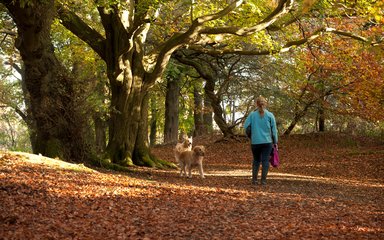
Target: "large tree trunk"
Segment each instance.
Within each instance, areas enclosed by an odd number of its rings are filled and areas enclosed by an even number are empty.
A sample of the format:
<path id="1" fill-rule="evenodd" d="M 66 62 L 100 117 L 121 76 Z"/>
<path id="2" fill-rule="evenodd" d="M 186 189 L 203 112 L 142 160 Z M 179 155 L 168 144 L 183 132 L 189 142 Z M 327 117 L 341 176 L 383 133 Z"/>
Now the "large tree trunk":
<path id="1" fill-rule="evenodd" d="M 145 75 L 142 68 L 126 67 L 122 73 L 124 78 L 115 77 L 110 77 L 112 95 L 111 102 L 111 109 L 109 125 L 109 140 L 107 148 L 107 152 L 112 162 L 119 165 L 124 166 L 140 165 L 161 167 L 168 166 L 174 166 L 170 163 L 167 163 L 154 157 L 150 152 L 148 137 L 148 117 L 149 87 L 143 81 Z M 132 65 L 131 61 L 135 63 L 136 59 L 125 59 L 121 62 Z M 113 74 L 108 75 L 113 76 Z"/>
<path id="2" fill-rule="evenodd" d="M 167 89 L 165 103 L 165 114 L 164 137 L 164 143 L 170 143 L 177 142 L 178 138 L 179 118 L 179 100 L 180 88 L 179 84 L 180 80 L 176 78 L 169 77 L 167 81 Z"/>
<path id="3" fill-rule="evenodd" d="M 122 94 L 114 94 L 115 98 L 111 97 L 115 101 L 113 105 L 117 108 L 111 113 L 110 124 L 109 138 L 114 140 L 108 142 L 107 151 L 113 163 L 124 166 L 134 165 L 156 167 L 175 167 L 174 164 L 160 160 L 150 153 L 148 137 L 148 111 L 149 93 L 144 84 L 138 84 L 142 81 L 138 80 L 135 82 L 136 88 L 131 88 L 132 92 L 128 95 Z M 129 99 L 126 101 L 122 99 Z"/>
<path id="4" fill-rule="evenodd" d="M 94 48 L 105 61 L 107 66 L 107 74 L 110 82 L 111 94 L 111 106 L 109 124 L 109 140 L 106 151 L 110 158 L 111 162 L 122 166 L 139 165 L 163 167 L 165 165 L 174 167 L 174 165 L 160 160 L 153 156 L 150 152 L 148 137 L 148 104 L 149 98 L 147 94 L 150 89 L 161 76 L 170 57 L 162 57 L 164 63 L 151 72 L 146 71 L 143 58 L 144 48 L 142 40 L 145 39 L 146 31 L 146 23 L 138 23 L 143 26 L 136 32 L 127 31 L 127 27 L 138 27 L 133 25 L 133 19 L 127 19 L 121 21 L 118 12 L 108 11 L 101 7 L 98 8 L 106 34 L 106 39 L 92 43 Z M 85 38 L 92 41 L 89 37 Z M 98 44 L 106 44 L 102 46 Z M 127 23 L 132 24 L 128 26 Z"/>
<path id="5" fill-rule="evenodd" d="M 128 73 L 124 73 L 124 80 L 120 82 L 116 79 L 111 79 L 110 77 L 112 95 L 111 104 L 111 110 L 109 124 L 109 142 L 107 148 L 107 152 L 108 152 L 112 162 L 121 165 L 126 166 L 133 165 L 133 153 L 136 143 L 138 131 L 141 119 L 141 110 L 143 98 L 143 84 L 141 79 L 133 79 L 132 74 Z M 125 70 L 129 72 L 129 69 Z"/>
<path id="6" fill-rule="evenodd" d="M 77 114 L 75 99 L 74 80 L 69 78 L 65 70 L 55 56 L 50 36 L 51 24 L 55 13 L 54 0 L 40 1 L 36 1 L 32 4 L 26 4 L 21 8 L 20 1 L 8 0 L 1 0 L 9 11 L 18 28 L 18 37 L 15 45 L 19 50 L 23 60 L 25 68 L 25 84 L 29 97 L 32 115 L 37 127 L 32 131 L 34 138 L 33 149 L 35 153 L 40 153 L 49 157 L 59 157 L 66 160 L 77 161 L 81 161 L 88 157 L 88 151 L 87 151 L 82 137 L 81 118 Z"/>

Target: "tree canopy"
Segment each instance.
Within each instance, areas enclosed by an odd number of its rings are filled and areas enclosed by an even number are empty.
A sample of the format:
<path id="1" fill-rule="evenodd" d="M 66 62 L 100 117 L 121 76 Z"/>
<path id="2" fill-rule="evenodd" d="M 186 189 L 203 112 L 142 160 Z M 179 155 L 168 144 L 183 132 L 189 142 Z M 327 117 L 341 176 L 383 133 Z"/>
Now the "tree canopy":
<path id="1" fill-rule="evenodd" d="M 89 116 L 84 125 L 97 126 L 100 132 L 108 133 L 108 137 L 100 136 L 108 141 L 105 157 L 113 163 L 124 165 L 163 165 L 149 153 L 148 144 L 149 94 L 158 88 L 157 84 L 171 78 L 172 71 L 166 71 L 168 65 L 180 64 L 169 59 L 184 56 L 184 64 L 194 67 L 196 72 L 184 78 L 190 88 L 189 96 L 198 98 L 200 94 L 192 93 L 192 89 L 199 89 L 207 101 L 216 104 L 205 108 L 214 110 L 216 122 L 225 133 L 235 134 L 241 120 L 236 113 L 246 114 L 255 94 L 266 94 L 270 99 L 272 108 L 284 116 L 280 121 L 282 131 L 301 123 L 305 125 L 314 119 L 320 123 L 324 117 L 321 111 L 326 111 L 330 120 L 332 114 L 353 114 L 371 122 L 379 122 L 382 116 L 376 110 L 382 106 L 382 90 L 373 86 L 382 86 L 382 50 L 383 32 L 382 3 L 377 1 L 353 1 L 307 0 L 299 1 L 285 0 L 275 1 L 181 0 L 177 1 L 157 0 L 127 1 L 57 1 L 50 2 L 49 9 L 57 13 L 52 20 L 51 42 L 60 61 L 77 80 L 71 88 L 76 89 L 75 104 L 80 113 L 94 116 L 93 121 Z M 9 10 L 18 5 L 21 10 L 38 9 L 35 1 L 10 1 L 2 0 L 3 5 Z M 6 37 L 1 46 L 3 51 L 11 48 L 15 32 L 8 28 L 1 33 Z M 11 26 L 9 17 L 2 21 L 3 26 Z M 204 83 L 199 87 L 192 84 L 198 78 Z M 93 131 L 83 131 L 86 136 L 95 135 Z M 151 106 L 153 116 L 158 116 L 152 110 L 164 106 Z M 192 126 L 181 121 L 180 126 Z M 15 21 L 17 16 L 11 12 L 11 16 Z M 37 14 L 36 19 L 45 15 Z M 69 30 L 64 31 L 59 24 Z M 190 104 L 200 104 L 190 100 Z M 103 122 L 109 127 L 101 127 Z M 368 65 L 371 71 L 365 71 Z"/>

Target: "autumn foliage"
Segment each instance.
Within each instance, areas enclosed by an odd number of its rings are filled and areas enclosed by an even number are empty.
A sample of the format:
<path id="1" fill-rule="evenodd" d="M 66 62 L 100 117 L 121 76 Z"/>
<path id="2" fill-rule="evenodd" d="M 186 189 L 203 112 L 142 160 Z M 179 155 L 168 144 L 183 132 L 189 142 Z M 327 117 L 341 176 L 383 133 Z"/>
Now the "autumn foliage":
<path id="1" fill-rule="evenodd" d="M 360 42 L 337 36 L 330 36 L 312 43 L 305 52 L 305 57 L 302 59 L 305 63 L 307 71 L 314 75 L 310 77 L 314 79 L 309 86 L 308 89 L 312 98 L 320 96 L 331 96 L 322 104 L 327 108 L 338 114 L 357 116 L 361 118 L 374 122 L 384 119 L 384 112 L 379 110 L 383 108 L 384 90 L 384 68 L 382 63 L 383 49 L 380 45 L 374 46 L 365 45 Z M 345 31 L 351 31 L 358 26 L 364 26 L 365 22 L 354 19 L 349 19 L 349 21 L 334 19 L 329 19 L 333 26 L 342 26 Z M 382 31 L 382 27 L 374 26 L 361 29 L 362 34 L 368 38 L 372 38 L 374 34 Z"/>
<path id="2" fill-rule="evenodd" d="M 164 169 L 133 168 L 131 173 L 108 172 L 25 153 L 0 152 L 0 239 L 384 239 L 384 233 L 384 189 L 382 161 L 384 157 L 384 146 L 380 143 L 338 134 L 317 134 L 313 135 L 295 135 L 281 138 L 279 146 L 282 164 L 279 168 L 271 168 L 267 187 L 251 185 L 250 172 L 251 168 L 249 144 L 245 138 L 235 142 L 216 142 L 214 137 L 194 139 L 194 144 L 204 144 L 207 148 L 205 163 L 206 179 L 200 179 L 195 171 L 191 179 L 181 178 L 176 169 Z M 164 159 L 173 161 L 172 145 L 154 147 L 151 152 Z"/>

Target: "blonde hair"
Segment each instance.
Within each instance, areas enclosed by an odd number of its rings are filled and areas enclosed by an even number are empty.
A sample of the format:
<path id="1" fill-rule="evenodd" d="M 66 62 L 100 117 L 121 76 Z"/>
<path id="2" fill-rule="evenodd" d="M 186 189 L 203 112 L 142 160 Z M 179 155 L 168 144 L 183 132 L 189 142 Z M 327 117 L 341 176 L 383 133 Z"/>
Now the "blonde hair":
<path id="1" fill-rule="evenodd" d="M 267 105 L 267 101 L 264 97 L 260 96 L 256 99 L 256 104 L 258 108 L 260 114 L 263 115 L 264 113 L 264 109 L 265 109 Z"/>

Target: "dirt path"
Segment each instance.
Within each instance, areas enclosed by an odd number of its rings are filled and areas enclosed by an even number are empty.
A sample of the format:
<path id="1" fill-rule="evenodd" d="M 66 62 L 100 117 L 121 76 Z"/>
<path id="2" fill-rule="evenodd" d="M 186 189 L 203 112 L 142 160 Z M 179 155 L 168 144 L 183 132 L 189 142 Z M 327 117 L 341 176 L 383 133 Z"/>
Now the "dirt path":
<path id="1" fill-rule="evenodd" d="M 294 139 L 281 140 L 280 150 L 283 164 L 279 169 L 271 169 L 267 187 L 251 186 L 249 146 L 245 143 L 222 143 L 210 144 L 201 140 L 208 150 L 205 163 L 207 179 L 200 179 L 195 172 L 192 179 L 181 178 L 176 170 L 157 170 L 140 168 L 133 174 L 93 171 L 82 166 L 69 164 L 34 156 L 32 161 L 22 155 L 0 154 L 0 239 L 384 239 L 384 189 L 382 160 L 384 159 L 384 146 L 341 146 L 325 147 L 316 139 L 312 139 L 310 144 Z M 153 152 L 161 158 L 172 161 L 172 146 L 154 147 Z"/>

